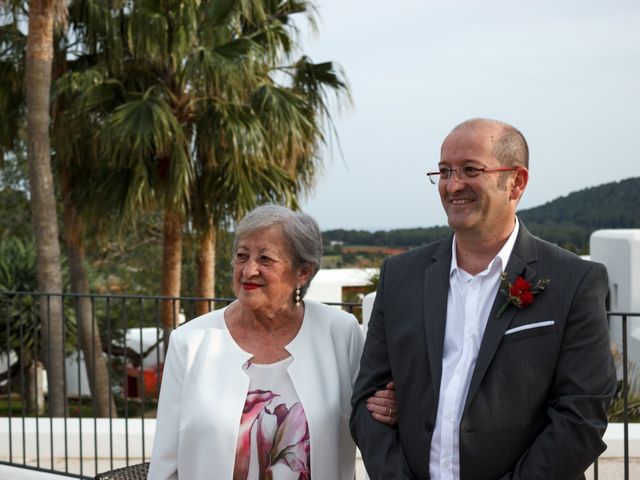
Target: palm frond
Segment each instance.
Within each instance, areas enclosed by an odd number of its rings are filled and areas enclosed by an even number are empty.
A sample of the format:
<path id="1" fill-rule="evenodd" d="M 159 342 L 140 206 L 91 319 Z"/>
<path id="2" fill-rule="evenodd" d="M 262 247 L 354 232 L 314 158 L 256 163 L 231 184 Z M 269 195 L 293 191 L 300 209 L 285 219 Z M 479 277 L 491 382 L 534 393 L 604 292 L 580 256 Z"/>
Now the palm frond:
<path id="1" fill-rule="evenodd" d="M 203 46 L 196 48 L 186 59 L 183 70 L 179 72 L 179 81 L 181 85 L 189 85 L 208 97 L 212 95 L 228 99 L 233 97 L 237 91 L 239 86 L 246 85 L 245 90 L 254 82 L 255 73 L 253 66 L 245 56 L 254 48 L 252 42 L 245 40 L 237 40 L 214 49 Z"/>
<path id="2" fill-rule="evenodd" d="M 184 143 L 184 137 L 181 126 L 175 117 L 170 107 L 162 97 L 157 94 L 158 88 L 152 87 L 141 95 L 135 95 L 137 98 L 128 101 L 119 105 L 110 116 L 108 127 L 104 129 L 102 133 L 107 135 L 103 144 L 105 148 L 105 154 L 117 160 L 119 164 L 128 165 L 133 158 L 146 158 L 157 155 L 165 155 L 169 153 L 174 143 Z"/>
<path id="3" fill-rule="evenodd" d="M 76 100 L 78 110 L 85 113 L 96 112 L 108 112 L 113 110 L 128 100 L 131 95 L 125 90 L 125 86 L 117 79 L 108 78 L 88 85 L 82 90 L 77 91 L 79 95 Z M 80 85 L 85 84 L 82 81 Z"/>
<path id="4" fill-rule="evenodd" d="M 14 151 L 19 148 L 20 138 L 20 133 L 25 125 L 25 94 L 22 81 L 24 74 L 21 67 L 12 62 L 0 60 L 0 118 L 4 119 L 0 123 L 0 162 L 4 159 L 5 152 Z"/>
<path id="5" fill-rule="evenodd" d="M 227 25 L 233 13 L 237 11 L 239 4 L 236 0 L 213 0 L 215 1 L 204 2 L 203 6 L 205 15 L 204 16 L 205 20 L 212 26 L 223 26 Z"/>
<path id="6" fill-rule="evenodd" d="M 0 26 L 0 59 L 6 61 L 11 61 L 18 64 L 23 62 L 26 51 L 26 45 L 27 39 L 25 34 L 20 30 L 15 22 L 9 22 Z"/>
<path id="7" fill-rule="evenodd" d="M 327 106 L 329 102 L 328 94 L 333 93 L 339 98 L 340 95 L 344 95 L 349 96 L 349 89 L 344 75 L 336 66 L 333 62 L 326 62 L 315 64 L 308 57 L 303 56 L 294 64 L 293 84 L 293 88 L 304 93 L 314 108 L 319 108 L 322 112 L 327 111 Z"/>
<path id="8" fill-rule="evenodd" d="M 104 56 L 107 62 L 114 58 L 122 57 L 125 40 L 121 26 L 121 10 L 126 2 L 122 0 L 114 0 L 107 2 L 100 0 L 75 0 L 69 4 L 69 18 L 72 35 L 76 40 L 80 50 L 79 54 L 95 55 L 99 54 Z"/>
<path id="9" fill-rule="evenodd" d="M 141 1 L 135 3 L 131 14 L 127 20 L 127 43 L 129 51 L 138 62 L 162 65 L 168 60 L 169 54 L 169 40 L 168 36 L 169 30 L 168 18 L 165 15 L 160 2 L 152 1 Z"/>
<path id="10" fill-rule="evenodd" d="M 103 157 L 111 159 L 113 167 L 133 169 L 133 179 L 138 181 L 133 187 L 126 203 L 132 209 L 137 202 L 142 202 L 144 197 L 143 189 L 155 189 L 165 193 L 165 202 L 186 209 L 189 187 L 193 173 L 187 138 L 182 126 L 167 103 L 160 88 L 155 87 L 148 90 L 140 97 L 122 104 L 115 109 L 100 132 L 101 153 Z"/>

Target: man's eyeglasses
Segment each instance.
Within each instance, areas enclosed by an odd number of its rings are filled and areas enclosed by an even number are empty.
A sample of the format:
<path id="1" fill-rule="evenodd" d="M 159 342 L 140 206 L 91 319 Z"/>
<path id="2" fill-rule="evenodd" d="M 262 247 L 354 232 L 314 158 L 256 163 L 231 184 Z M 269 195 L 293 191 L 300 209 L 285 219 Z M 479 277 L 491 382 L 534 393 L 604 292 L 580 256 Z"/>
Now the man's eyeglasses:
<path id="1" fill-rule="evenodd" d="M 517 170 L 520 167 L 512 167 L 490 168 L 485 167 L 481 168 L 470 166 L 466 166 L 464 167 L 451 169 L 449 168 L 443 167 L 434 172 L 428 172 L 427 175 L 431 183 L 435 184 L 439 181 L 448 181 L 454 173 L 458 179 L 462 181 L 478 177 L 484 173 L 491 173 L 513 171 Z"/>

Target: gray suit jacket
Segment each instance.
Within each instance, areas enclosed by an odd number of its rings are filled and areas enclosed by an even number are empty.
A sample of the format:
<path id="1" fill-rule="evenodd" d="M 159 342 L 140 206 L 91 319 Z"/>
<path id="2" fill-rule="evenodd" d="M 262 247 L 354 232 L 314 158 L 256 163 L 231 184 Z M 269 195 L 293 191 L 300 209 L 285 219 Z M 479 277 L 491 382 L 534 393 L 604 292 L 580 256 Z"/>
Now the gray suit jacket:
<path id="1" fill-rule="evenodd" d="M 510 282 L 520 275 L 534 284 L 541 278 L 550 278 L 547 290 L 536 295 L 532 304 L 522 309 L 511 306 L 497 319 L 496 314 L 507 298 L 498 291 L 482 340 L 460 426 L 460 467 L 462 480 L 520 479 L 567 480 L 583 478 L 583 472 L 606 447 L 601 439 L 606 427 L 606 409 L 615 391 L 616 381 L 605 312 L 605 299 L 608 291 L 607 274 L 603 265 L 587 261 L 531 235 L 522 224 L 506 270 Z M 351 430 L 372 480 L 429 479 L 429 451 L 439 398 L 452 242 L 449 238 L 388 259 L 383 266 L 352 402 Z M 366 409 L 366 399 L 392 379 L 396 383 L 399 422 L 397 429 L 375 421 Z M 506 330 L 542 321 L 554 321 L 553 325 L 523 330 L 507 335 Z"/>

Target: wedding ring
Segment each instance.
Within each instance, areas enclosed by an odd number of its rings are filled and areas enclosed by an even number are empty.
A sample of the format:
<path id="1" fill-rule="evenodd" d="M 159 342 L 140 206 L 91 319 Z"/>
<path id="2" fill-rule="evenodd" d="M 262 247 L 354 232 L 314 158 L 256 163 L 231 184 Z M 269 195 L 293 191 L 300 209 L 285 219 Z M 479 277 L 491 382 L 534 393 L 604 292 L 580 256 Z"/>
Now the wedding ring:
<path id="1" fill-rule="evenodd" d="M 388 411 L 387 416 L 391 416 L 392 410 L 391 408 L 388 408 Z"/>

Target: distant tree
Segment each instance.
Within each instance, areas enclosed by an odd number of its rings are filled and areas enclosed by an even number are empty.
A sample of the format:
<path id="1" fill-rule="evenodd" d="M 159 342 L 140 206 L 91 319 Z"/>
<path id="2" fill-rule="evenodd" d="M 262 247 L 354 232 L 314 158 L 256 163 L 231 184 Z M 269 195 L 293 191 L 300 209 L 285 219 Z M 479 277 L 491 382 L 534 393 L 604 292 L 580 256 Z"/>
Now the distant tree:
<path id="1" fill-rule="evenodd" d="M 13 153 L 6 155 L 0 171 L 0 240 L 15 237 L 25 240 L 33 238 L 33 228 L 31 220 L 28 189 L 28 175 L 25 157 L 16 157 Z M 13 123 L 11 122 L 0 122 L 1 123 Z"/>
<path id="2" fill-rule="evenodd" d="M 42 332 L 38 322 L 34 315 L 34 297 L 24 297 L 16 295 L 3 295 L 0 299 L 0 310 L 2 314 L 3 321 L 0 327 L 0 351 L 8 357 L 12 351 L 19 358 L 17 363 L 24 374 L 24 381 L 20 386 L 19 391 L 23 392 L 26 411 L 30 414 L 44 413 L 44 402 L 37 400 L 42 392 L 30 387 L 38 384 L 37 376 L 40 365 L 38 351 L 38 339 Z M 28 292 L 37 290 L 36 265 L 36 248 L 32 241 L 24 242 L 16 237 L 0 241 L 0 290 L 7 292 Z"/>
<path id="3" fill-rule="evenodd" d="M 8 292 L 33 292 L 37 290 L 37 256 L 35 244 L 32 239 L 24 240 L 15 237 L 0 240 L 0 291 L 4 292 L 0 299 L 0 353 L 9 356 L 11 351 L 17 355 L 21 375 L 15 375 L 11 382 L 18 382 L 19 387 L 13 391 L 21 391 L 26 412 L 30 414 L 43 413 L 45 406 L 42 387 L 39 376 L 45 359 L 40 347 L 47 338 L 43 329 L 47 325 L 37 321 L 38 301 L 33 295 L 12 294 Z M 75 323 L 72 313 L 67 311 L 67 342 L 72 343 L 75 339 Z"/>
<path id="4" fill-rule="evenodd" d="M 588 253 L 590 235 L 594 230 L 608 228 L 640 228 L 640 178 L 630 178 L 623 180 L 585 189 L 554 200 L 538 207 L 519 211 L 518 215 L 532 233 L 577 253 L 584 254 Z M 322 232 L 325 245 L 330 245 L 332 241 L 340 241 L 348 245 L 372 245 L 413 248 L 445 237 L 452 232 L 448 227 L 440 226 L 428 228 L 402 229 L 372 232 L 361 230 L 349 230 L 339 229 Z"/>

